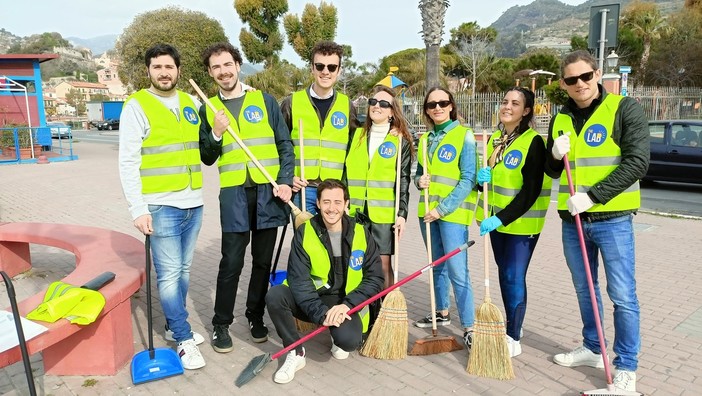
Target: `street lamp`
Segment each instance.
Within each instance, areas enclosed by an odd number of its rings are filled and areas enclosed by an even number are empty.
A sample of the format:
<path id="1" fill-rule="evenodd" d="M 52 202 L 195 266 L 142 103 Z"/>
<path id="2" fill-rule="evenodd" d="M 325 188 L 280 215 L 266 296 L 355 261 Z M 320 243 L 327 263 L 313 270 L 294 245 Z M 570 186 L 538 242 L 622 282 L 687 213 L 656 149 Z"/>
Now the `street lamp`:
<path id="1" fill-rule="evenodd" d="M 619 57 L 615 52 L 613 49 L 610 54 L 606 57 L 606 60 L 608 68 L 610 68 L 610 72 L 615 73 L 614 68 L 618 65 Z"/>

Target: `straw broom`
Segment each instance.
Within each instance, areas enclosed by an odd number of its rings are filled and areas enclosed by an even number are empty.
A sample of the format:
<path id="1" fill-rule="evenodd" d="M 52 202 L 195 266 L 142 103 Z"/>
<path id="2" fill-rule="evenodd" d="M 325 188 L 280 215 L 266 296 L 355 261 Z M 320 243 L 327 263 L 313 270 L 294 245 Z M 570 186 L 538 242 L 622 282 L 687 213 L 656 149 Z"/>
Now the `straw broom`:
<path id="1" fill-rule="evenodd" d="M 485 296 L 483 302 L 476 311 L 476 319 L 473 331 L 474 337 L 467 368 L 467 372 L 474 375 L 502 380 L 515 379 L 506 339 L 505 324 L 500 311 L 496 305 L 492 304 L 489 291 L 489 264 L 490 244 L 489 233 L 485 234 L 484 241 Z M 483 201 L 483 210 L 487 218 L 488 211 L 488 185 L 484 182 L 482 195 Z M 487 137 L 485 129 L 483 135 L 483 166 L 487 166 Z"/>
<path id="2" fill-rule="evenodd" d="M 403 359 L 407 356 L 408 332 L 408 320 L 406 299 L 398 287 L 386 295 L 375 323 L 365 343 L 359 352 L 363 356 L 386 360 Z M 398 142 L 395 193 L 395 219 L 399 211 L 402 135 L 400 135 Z M 399 230 L 395 228 L 394 239 L 394 279 L 399 279 Z"/>

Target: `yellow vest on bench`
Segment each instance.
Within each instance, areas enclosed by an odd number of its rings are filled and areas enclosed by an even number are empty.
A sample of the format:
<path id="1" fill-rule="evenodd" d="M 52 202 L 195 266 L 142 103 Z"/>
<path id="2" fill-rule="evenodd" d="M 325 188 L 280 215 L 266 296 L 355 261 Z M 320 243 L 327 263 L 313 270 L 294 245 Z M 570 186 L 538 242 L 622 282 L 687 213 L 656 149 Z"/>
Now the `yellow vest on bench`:
<path id="1" fill-rule="evenodd" d="M 104 296 L 97 291 L 78 287 L 57 281 L 52 283 L 49 287 L 45 295 L 43 302 L 35 309 L 27 314 L 27 318 L 33 320 L 38 320 L 52 323 L 57 321 L 58 319 L 65 318 L 74 324 L 86 325 L 94 322 L 102 310 L 106 302 Z"/>

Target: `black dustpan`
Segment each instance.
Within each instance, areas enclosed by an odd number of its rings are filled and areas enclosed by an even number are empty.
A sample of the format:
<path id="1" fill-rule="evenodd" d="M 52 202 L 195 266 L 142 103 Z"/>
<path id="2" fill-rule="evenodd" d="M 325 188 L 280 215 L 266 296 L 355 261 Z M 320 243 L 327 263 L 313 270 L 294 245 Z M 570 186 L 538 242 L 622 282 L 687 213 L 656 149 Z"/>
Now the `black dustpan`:
<path id="1" fill-rule="evenodd" d="M 184 370 L 180 358 L 174 350 L 169 348 L 153 348 L 153 332 L 150 270 L 151 264 L 150 239 L 147 234 L 145 242 L 146 262 L 146 283 L 148 332 L 149 348 L 134 355 L 131 364 L 131 371 L 132 381 L 135 385 L 177 375 L 183 374 Z"/>
<path id="2" fill-rule="evenodd" d="M 6 285 L 13 315 L 13 319 L 15 323 L 21 353 L 28 385 L 29 394 L 33 396 L 37 394 L 36 392 L 32 370 L 29 358 L 28 351 L 17 304 L 16 300 L 15 291 L 11 280 L 7 274 L 3 271 L 0 271 L 0 273 Z"/>

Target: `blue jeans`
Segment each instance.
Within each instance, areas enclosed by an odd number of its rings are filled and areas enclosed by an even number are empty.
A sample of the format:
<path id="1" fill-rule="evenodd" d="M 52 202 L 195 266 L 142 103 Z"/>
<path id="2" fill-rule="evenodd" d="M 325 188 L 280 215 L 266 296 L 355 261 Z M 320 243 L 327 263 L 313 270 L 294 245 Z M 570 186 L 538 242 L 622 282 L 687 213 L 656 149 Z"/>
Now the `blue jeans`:
<path id="1" fill-rule="evenodd" d="M 602 256 L 607 284 L 607 293 L 614 306 L 614 321 L 615 335 L 613 349 L 617 356 L 613 361 L 614 366 L 620 369 L 633 371 L 637 369 L 640 346 L 640 311 L 636 292 L 635 269 L 635 253 L 633 227 L 633 215 L 627 215 L 616 218 L 592 222 L 583 222 L 583 232 L 600 316 L 599 321 L 603 323 L 603 307 L 598 278 L 598 251 Z M 566 261 L 571 273 L 578 301 L 584 327 L 582 333 L 584 340 L 583 345 L 595 353 L 601 353 L 586 275 L 575 223 L 562 222 L 562 237 Z"/>
<path id="2" fill-rule="evenodd" d="M 490 235 L 491 244 L 498 269 L 500 288 L 506 314 L 506 333 L 514 340 L 520 340 L 520 333 L 525 315 L 527 303 L 527 294 L 526 275 L 529 264 L 540 235 L 515 235 L 492 231 Z"/>
<path id="3" fill-rule="evenodd" d="M 169 328 L 173 331 L 176 343 L 193 338 L 191 327 L 187 320 L 186 299 L 189 285 L 190 269 L 197 238 L 201 227 L 203 210 L 202 206 L 188 209 L 181 209 L 169 206 L 157 205 L 148 205 L 153 221 L 153 233 L 150 238 L 154 265 L 161 304 Z"/>
<path id="4" fill-rule="evenodd" d="M 306 207 L 301 206 L 301 192 L 295 193 L 293 196 L 293 202 L 302 212 L 306 211 L 313 215 L 318 214 L 317 201 L 317 187 L 309 186 L 305 188 L 306 200 Z"/>
<path id="5" fill-rule="evenodd" d="M 462 327 L 467 328 L 473 327 L 474 322 L 475 310 L 473 294 L 468 267 L 468 253 L 464 250 L 441 264 L 433 268 L 434 282 L 434 288 L 436 299 L 436 310 L 448 310 L 450 306 L 449 283 L 453 286 L 456 303 Z M 436 219 L 430 225 L 433 262 L 449 252 L 459 247 L 468 241 L 468 226 Z M 420 218 L 420 227 L 426 246 L 426 233 L 424 221 Z"/>

